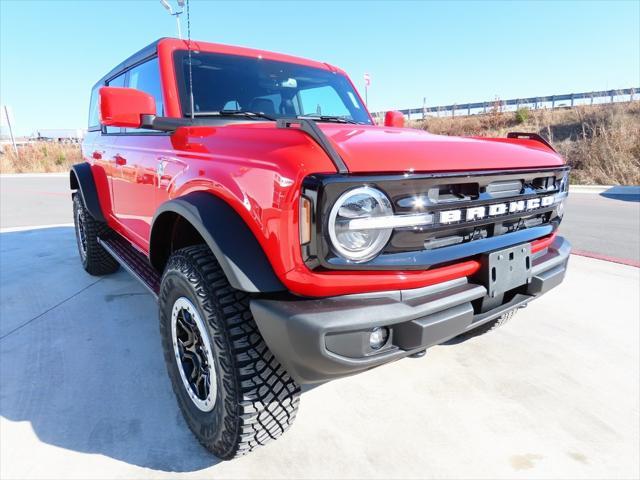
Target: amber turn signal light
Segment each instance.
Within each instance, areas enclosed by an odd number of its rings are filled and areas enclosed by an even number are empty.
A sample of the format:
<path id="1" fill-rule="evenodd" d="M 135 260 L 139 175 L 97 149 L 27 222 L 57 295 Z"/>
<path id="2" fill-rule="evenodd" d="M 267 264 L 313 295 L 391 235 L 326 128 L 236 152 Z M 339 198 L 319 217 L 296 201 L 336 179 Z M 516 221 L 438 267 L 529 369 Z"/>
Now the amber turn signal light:
<path id="1" fill-rule="evenodd" d="M 302 245 L 309 243 L 311 239 L 311 207 L 312 209 L 311 201 L 305 197 L 301 197 L 300 202 L 299 227 L 300 225 L 300 241 Z"/>

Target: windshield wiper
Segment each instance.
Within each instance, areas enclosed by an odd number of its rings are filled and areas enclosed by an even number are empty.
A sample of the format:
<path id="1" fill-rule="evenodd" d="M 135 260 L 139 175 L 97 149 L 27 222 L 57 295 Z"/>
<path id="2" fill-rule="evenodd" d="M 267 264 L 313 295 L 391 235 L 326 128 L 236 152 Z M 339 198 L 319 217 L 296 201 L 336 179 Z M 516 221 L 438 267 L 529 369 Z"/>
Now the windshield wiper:
<path id="1" fill-rule="evenodd" d="M 319 115 L 313 114 L 306 114 L 304 115 L 300 115 L 296 118 L 306 118 L 318 121 L 354 124 L 359 124 L 355 121 L 342 116 Z"/>
<path id="2" fill-rule="evenodd" d="M 194 113 L 194 117 L 220 116 L 240 116 L 248 118 L 260 118 L 272 121 L 276 120 L 275 118 L 265 114 L 256 112 L 236 110 L 223 110 L 219 111 L 199 112 Z"/>

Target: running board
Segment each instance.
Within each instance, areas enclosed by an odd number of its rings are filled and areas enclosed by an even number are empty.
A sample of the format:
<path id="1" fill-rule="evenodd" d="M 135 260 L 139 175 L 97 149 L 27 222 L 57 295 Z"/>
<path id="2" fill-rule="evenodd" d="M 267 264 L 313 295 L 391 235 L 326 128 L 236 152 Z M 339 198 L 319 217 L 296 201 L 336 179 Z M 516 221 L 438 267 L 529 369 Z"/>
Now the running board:
<path id="1" fill-rule="evenodd" d="M 113 234 L 109 237 L 104 239 L 98 238 L 99 244 L 126 270 L 146 287 L 156 300 L 158 297 L 161 277 L 158 273 L 149 263 L 146 256 L 135 248 L 128 242 L 117 234 Z"/>

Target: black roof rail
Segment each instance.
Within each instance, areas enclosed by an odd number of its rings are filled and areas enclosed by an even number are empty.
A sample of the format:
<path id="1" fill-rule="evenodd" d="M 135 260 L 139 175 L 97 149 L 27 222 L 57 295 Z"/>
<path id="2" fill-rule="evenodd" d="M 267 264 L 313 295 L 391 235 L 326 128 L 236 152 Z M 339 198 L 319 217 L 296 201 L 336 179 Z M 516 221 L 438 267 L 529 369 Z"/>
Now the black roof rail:
<path id="1" fill-rule="evenodd" d="M 100 85 L 104 85 L 106 82 L 119 75 L 124 71 L 129 69 L 157 55 L 157 47 L 159 42 L 164 39 L 170 37 L 161 37 L 133 54 L 113 68 L 98 81 L 94 86 Z"/>

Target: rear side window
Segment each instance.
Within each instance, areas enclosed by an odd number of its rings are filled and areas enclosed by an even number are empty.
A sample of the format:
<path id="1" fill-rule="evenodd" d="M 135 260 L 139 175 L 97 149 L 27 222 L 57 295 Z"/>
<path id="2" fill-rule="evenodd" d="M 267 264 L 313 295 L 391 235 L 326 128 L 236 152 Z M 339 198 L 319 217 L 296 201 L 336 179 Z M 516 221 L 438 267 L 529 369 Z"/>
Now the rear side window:
<path id="1" fill-rule="evenodd" d="M 99 117 L 98 104 L 99 90 L 102 85 L 98 85 L 94 87 L 91 93 L 90 104 L 89 108 L 88 129 L 89 131 L 93 131 L 100 130 L 100 124 Z"/>
<path id="2" fill-rule="evenodd" d="M 156 58 L 139 65 L 128 72 L 128 87 L 143 91 L 153 96 L 156 104 L 156 116 L 164 116 L 164 111 L 158 59 Z M 128 133 L 151 131 L 146 129 L 136 129 L 128 128 L 124 130 Z"/>

